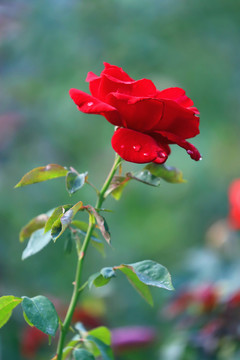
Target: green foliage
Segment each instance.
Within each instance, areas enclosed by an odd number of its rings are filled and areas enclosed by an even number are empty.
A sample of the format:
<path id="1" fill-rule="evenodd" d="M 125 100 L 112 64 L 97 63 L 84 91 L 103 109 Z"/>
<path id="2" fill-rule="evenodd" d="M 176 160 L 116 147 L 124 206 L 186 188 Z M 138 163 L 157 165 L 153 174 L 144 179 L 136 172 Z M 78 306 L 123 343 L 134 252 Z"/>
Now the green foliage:
<path id="1" fill-rule="evenodd" d="M 123 264 L 117 267 L 114 267 L 114 269 L 118 269 L 124 273 L 127 277 L 130 282 L 143 297 L 149 304 L 153 305 L 152 297 L 147 286 L 154 286 L 168 290 L 174 290 L 173 285 L 172 287 L 171 277 L 167 269 L 163 266 L 151 260 L 146 260 L 132 264 Z"/>
<path id="2" fill-rule="evenodd" d="M 73 352 L 73 356 L 75 360 L 93 360 L 95 359 L 93 355 L 90 352 L 85 349 L 75 349 Z"/>
<path id="3" fill-rule="evenodd" d="M 184 183 L 187 181 L 183 179 L 183 172 L 178 169 L 177 168 L 168 166 L 164 164 L 160 164 L 150 163 L 151 164 L 147 164 L 144 169 L 148 170 L 152 175 L 159 177 L 163 179 L 168 182 L 173 183 Z"/>
<path id="4" fill-rule="evenodd" d="M 178 183 L 187 182 L 183 179 L 183 175 L 181 171 L 174 167 L 169 167 L 164 164 L 162 165 L 152 163 L 147 164 L 141 172 L 134 174 L 130 172 L 127 173 L 126 176 L 114 176 L 108 191 L 107 190 L 107 195 L 111 194 L 116 200 L 119 200 L 125 187 L 131 179 L 133 179 L 146 184 L 157 187 L 159 186 L 161 181 L 160 178 L 161 178 L 168 182 L 173 183 Z"/>
<path id="5" fill-rule="evenodd" d="M 102 235 L 108 244 L 110 244 L 111 237 L 107 223 L 104 217 L 99 214 L 92 206 L 89 206 L 90 211 L 94 216 L 96 220 L 98 227 Z"/>
<path id="6" fill-rule="evenodd" d="M 82 210 L 83 206 L 83 205 L 82 201 L 80 201 L 77 203 L 67 211 L 61 216 L 61 222 L 63 226 L 70 225 L 74 217 L 77 213 L 78 211 Z"/>
<path id="7" fill-rule="evenodd" d="M 62 177 L 67 175 L 68 171 L 67 169 L 59 165 L 55 164 L 50 164 L 48 165 L 43 167 L 39 167 L 32 170 L 23 176 L 23 178 L 19 181 L 15 187 L 16 188 L 36 183 L 56 178 Z"/>
<path id="8" fill-rule="evenodd" d="M 14 296 L 9 295 L 11 296 L 2 296 L 0 299 L 0 328 L 7 323 L 7 322 L 10 318 L 12 314 L 12 310 L 19 304 L 22 302 L 22 299 Z"/>
<path id="9" fill-rule="evenodd" d="M 75 327 L 75 328 L 81 336 L 81 337 L 85 337 L 87 333 L 87 331 L 84 325 L 82 324 L 84 323 L 78 322 L 77 322 L 74 327 Z"/>
<path id="10" fill-rule="evenodd" d="M 81 323 L 75 324 L 75 328 L 78 332 L 67 345 L 64 349 L 63 354 L 63 360 L 65 360 L 72 351 L 74 359 L 81 359 L 92 360 L 96 357 L 100 356 L 105 360 L 113 360 L 113 353 L 111 347 L 111 334 L 108 328 L 101 326 L 91 330 L 87 331 Z M 87 349 L 81 347 L 83 346 Z"/>
<path id="11" fill-rule="evenodd" d="M 95 345 L 93 348 L 93 353 L 95 357 L 101 355 L 104 360 L 113 360 L 114 358 L 113 353 L 111 347 L 101 340 L 95 336 L 89 335 L 85 338 L 93 345 Z"/>
<path id="12" fill-rule="evenodd" d="M 153 301 L 152 296 L 147 285 L 143 282 L 140 280 L 131 267 L 124 265 L 119 265 L 121 266 L 117 267 L 122 273 L 124 273 L 131 284 L 139 293 L 151 306 L 153 305 Z"/>
<path id="13" fill-rule="evenodd" d="M 24 319 L 29 326 L 32 327 L 34 326 L 30 321 L 27 316 L 25 312 L 23 310 L 23 315 Z"/>
<path id="14" fill-rule="evenodd" d="M 86 234 L 89 226 L 89 224 L 83 221 L 75 220 L 73 220 L 72 223 L 72 225 L 79 229 L 84 235 Z M 92 234 L 96 237 L 98 236 L 97 232 L 93 230 L 93 233 Z"/>
<path id="15" fill-rule="evenodd" d="M 51 235 L 54 241 L 56 241 L 64 232 L 71 223 L 72 220 L 77 213 L 78 211 L 82 210 L 83 205 L 81 201 L 80 201 L 77 203 L 68 210 L 60 215 L 54 223 L 53 223 L 51 231 Z"/>
<path id="16" fill-rule="evenodd" d="M 90 276 L 88 283 L 90 288 L 93 284 L 94 286 L 99 287 L 106 285 L 112 278 L 116 276 L 115 270 L 119 270 L 125 274 L 131 284 L 150 305 L 153 305 L 153 301 L 152 296 L 149 290 L 148 286 L 153 286 L 166 289 L 167 290 L 174 290 L 171 280 L 170 274 L 166 268 L 160 264 L 151 260 L 146 260 L 131 264 L 122 264 L 118 266 L 104 268 L 100 270 L 101 271 Z"/>
<path id="17" fill-rule="evenodd" d="M 130 178 L 122 176 L 114 176 L 112 181 L 107 192 L 106 191 L 106 195 L 107 197 L 110 193 L 116 200 L 119 200 L 121 198 L 123 190 L 128 183 L 130 179 Z"/>
<path id="18" fill-rule="evenodd" d="M 68 343 L 65 347 L 63 351 L 63 355 L 62 358 L 63 360 L 67 359 L 70 354 L 71 354 L 73 350 L 77 345 L 79 342 L 80 338 L 78 335 L 76 336 L 70 341 Z"/>
<path id="19" fill-rule="evenodd" d="M 54 241 L 54 242 L 62 235 L 65 230 L 66 230 L 67 226 L 62 226 L 61 220 L 59 217 L 54 223 L 51 230 L 51 237 Z"/>
<path id="20" fill-rule="evenodd" d="M 66 186 L 67 190 L 69 193 L 71 195 L 77 191 L 82 188 L 85 183 L 87 176 L 88 173 L 87 172 L 80 174 L 75 170 L 74 169 L 70 169 L 72 170 L 68 172 L 66 178 Z"/>
<path id="21" fill-rule="evenodd" d="M 45 233 L 43 228 L 38 230 L 37 230 L 33 233 L 32 234 L 29 240 L 27 245 L 22 254 L 22 260 L 24 260 L 29 257 L 41 251 L 44 247 L 48 245 L 52 238 L 51 236 L 51 232 L 49 231 L 46 233 Z"/>
<path id="22" fill-rule="evenodd" d="M 100 272 L 102 276 L 106 279 L 108 279 L 116 276 L 115 273 L 114 269 L 110 267 L 106 267 L 102 269 L 101 270 Z"/>
<path id="23" fill-rule="evenodd" d="M 141 281 L 148 285 L 166 289 L 169 290 L 174 290 L 172 283 L 170 274 L 166 268 L 160 264 L 151 260 L 146 260 L 132 264 L 126 265 L 122 265 L 120 266 L 125 266 L 129 268 L 131 268 Z"/>
<path id="24" fill-rule="evenodd" d="M 74 205 L 66 204 L 68 205 L 63 205 L 56 208 L 54 210 L 52 214 L 49 218 L 45 225 L 45 232 L 46 232 L 50 231 L 55 221 L 68 210 Z"/>
<path id="25" fill-rule="evenodd" d="M 91 238 L 91 243 L 94 248 L 103 256 L 105 256 L 104 245 L 100 239 L 99 238 L 97 231 L 93 230 Z M 71 225 L 77 228 L 81 234 L 81 235 L 85 236 L 89 225 L 85 222 L 77 220 L 73 220 L 71 223 Z"/>
<path id="26" fill-rule="evenodd" d="M 86 235 L 88 228 L 89 224 L 83 221 L 75 220 L 74 220 L 70 223 L 74 226 L 79 229 L 84 236 Z M 99 241 L 99 236 L 97 232 L 98 231 L 93 230 L 91 238 L 95 240 L 95 241 Z"/>
<path id="27" fill-rule="evenodd" d="M 22 302 L 22 307 L 24 312 L 31 323 L 37 328 L 48 335 L 55 336 L 59 323 L 59 319 L 56 311 L 53 305 L 50 300 L 45 297 L 40 295 L 32 298 L 26 297 L 24 295 Z"/>
<path id="28" fill-rule="evenodd" d="M 20 232 L 19 237 L 20 242 L 24 242 L 23 241 L 31 236 L 33 232 L 44 227 L 49 217 L 47 214 L 41 214 L 31 220 L 28 224 L 23 227 Z"/>
<path id="29" fill-rule="evenodd" d="M 110 330 L 107 327 L 101 326 L 89 331 L 88 334 L 91 335 L 105 343 L 107 345 L 111 345 L 111 334 Z"/>
<path id="30" fill-rule="evenodd" d="M 160 178 L 156 176 L 151 174 L 150 171 L 146 170 L 144 170 L 140 172 L 135 174 L 134 175 L 130 172 L 126 174 L 129 178 L 133 179 L 148 185 L 158 187 L 160 184 Z"/>
<path id="31" fill-rule="evenodd" d="M 94 273 L 96 274 L 91 275 L 88 281 L 89 286 L 91 289 L 92 285 L 95 285 L 96 287 L 100 287 L 105 285 L 109 282 L 111 278 L 116 276 L 114 270 L 110 268 L 108 268 L 107 269 L 111 269 L 112 271 L 107 272 L 107 276 L 104 271 L 103 273 L 102 271 L 103 270 L 107 268 L 104 268 L 100 272 Z"/>

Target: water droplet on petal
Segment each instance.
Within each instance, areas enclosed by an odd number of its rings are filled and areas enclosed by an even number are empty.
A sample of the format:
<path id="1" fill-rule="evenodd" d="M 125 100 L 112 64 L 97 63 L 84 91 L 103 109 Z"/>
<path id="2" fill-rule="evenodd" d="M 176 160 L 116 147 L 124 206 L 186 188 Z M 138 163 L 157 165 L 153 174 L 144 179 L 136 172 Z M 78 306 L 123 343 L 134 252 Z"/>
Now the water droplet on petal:
<path id="1" fill-rule="evenodd" d="M 153 161 L 156 163 L 160 164 L 164 163 L 167 159 L 168 157 L 167 153 L 164 152 L 164 151 L 161 151 L 157 152 L 157 158 Z"/>
<path id="2" fill-rule="evenodd" d="M 187 150 L 187 152 L 190 156 L 193 155 L 193 151 L 191 150 Z"/>
<path id="3" fill-rule="evenodd" d="M 146 157 L 150 155 L 149 154 L 148 152 L 144 152 L 143 155 L 144 156 Z"/>
<path id="4" fill-rule="evenodd" d="M 89 102 L 88 101 L 87 106 L 89 106 L 89 107 L 93 105 L 93 102 Z"/>
<path id="5" fill-rule="evenodd" d="M 123 149 L 124 149 L 125 145 L 121 145 L 120 148 Z"/>
<path id="6" fill-rule="evenodd" d="M 199 161 L 203 160 L 202 159 L 202 157 L 200 155 Z"/>
<path id="7" fill-rule="evenodd" d="M 159 153 L 158 151 L 158 157 L 162 158 L 166 158 L 167 156 L 168 155 L 164 152 L 160 151 Z"/>
<path id="8" fill-rule="evenodd" d="M 133 145 L 133 149 L 138 152 L 139 151 L 141 150 L 141 145 Z"/>

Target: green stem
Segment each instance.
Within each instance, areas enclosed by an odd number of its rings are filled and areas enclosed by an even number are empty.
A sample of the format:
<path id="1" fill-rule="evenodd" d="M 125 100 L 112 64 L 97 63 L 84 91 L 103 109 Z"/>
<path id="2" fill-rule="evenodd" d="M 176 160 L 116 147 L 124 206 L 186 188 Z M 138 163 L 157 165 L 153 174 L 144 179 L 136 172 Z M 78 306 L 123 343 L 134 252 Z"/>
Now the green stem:
<path id="1" fill-rule="evenodd" d="M 81 288 L 80 287 L 82 269 L 83 263 L 86 253 L 91 237 L 93 231 L 95 226 L 92 216 L 89 216 L 89 223 L 87 232 L 82 246 L 80 252 L 78 260 L 76 272 L 73 292 L 69 307 L 64 321 L 61 327 L 60 335 L 58 343 L 57 352 L 57 360 L 62 360 L 62 356 L 64 345 L 65 338 L 68 332 L 74 311 L 78 301 Z M 121 158 L 117 155 L 116 155 L 114 163 L 105 182 L 104 183 L 101 190 L 98 195 L 98 199 L 96 203 L 96 209 L 100 209 L 105 199 L 105 194 L 108 189 L 114 175 L 118 167 L 121 162 Z"/>

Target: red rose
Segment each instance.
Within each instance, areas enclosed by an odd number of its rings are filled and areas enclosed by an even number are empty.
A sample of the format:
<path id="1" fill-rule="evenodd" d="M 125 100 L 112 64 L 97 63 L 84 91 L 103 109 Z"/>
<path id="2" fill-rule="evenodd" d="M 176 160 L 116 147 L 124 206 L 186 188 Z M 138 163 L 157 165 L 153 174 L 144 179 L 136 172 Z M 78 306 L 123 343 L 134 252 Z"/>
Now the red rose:
<path id="1" fill-rule="evenodd" d="M 199 132 L 199 118 L 195 115 L 200 113 L 193 105 L 193 101 L 185 95 L 185 91 L 179 87 L 170 88 L 160 91 L 155 86 L 151 80 L 143 79 L 135 81 L 119 67 L 105 63 L 105 68 L 99 77 L 93 73 L 89 72 L 86 80 L 89 84 L 91 95 L 76 89 L 70 89 L 70 95 L 80 111 L 86 113 L 103 115 L 110 123 L 118 127 L 112 138 L 112 147 L 124 160 L 136 163 L 144 163 L 153 162 L 161 164 L 166 161 L 170 152 L 169 144 L 177 144 L 187 150 L 187 153 L 195 160 L 200 160 L 201 156 L 196 148 L 185 140 L 196 136 Z"/>
<path id="2" fill-rule="evenodd" d="M 95 315 L 88 310 L 83 307 L 77 307 L 74 311 L 74 313 L 72 319 L 73 323 L 79 322 L 83 323 L 83 324 L 86 328 L 91 329 L 103 325 L 103 321 L 100 316 Z"/>
<path id="3" fill-rule="evenodd" d="M 233 308 L 240 307 L 240 292 L 239 290 L 233 294 L 230 298 L 227 303 L 228 307 Z"/>
<path id="4" fill-rule="evenodd" d="M 36 355 L 37 352 L 41 346 L 45 344 L 46 346 L 48 343 L 48 336 L 44 333 L 39 330 L 35 327 L 31 327 L 26 327 L 23 331 L 22 335 L 21 348 L 21 352 L 24 357 L 33 359 Z"/>
<path id="5" fill-rule="evenodd" d="M 165 317 L 172 318 L 174 317 L 182 314 L 194 301 L 194 296 L 192 291 L 188 290 L 182 290 L 164 309 L 163 312 Z"/>
<path id="6" fill-rule="evenodd" d="M 204 285 L 200 286 L 193 292 L 195 300 L 201 304 L 201 310 L 204 312 L 208 312 L 213 310 L 216 306 L 219 300 L 219 293 L 217 289 L 217 288 L 212 285 Z"/>
<path id="7" fill-rule="evenodd" d="M 229 222 L 231 227 L 236 230 L 240 229 L 240 179 L 237 179 L 232 182 L 229 188 L 229 203 L 230 207 L 229 216 Z"/>

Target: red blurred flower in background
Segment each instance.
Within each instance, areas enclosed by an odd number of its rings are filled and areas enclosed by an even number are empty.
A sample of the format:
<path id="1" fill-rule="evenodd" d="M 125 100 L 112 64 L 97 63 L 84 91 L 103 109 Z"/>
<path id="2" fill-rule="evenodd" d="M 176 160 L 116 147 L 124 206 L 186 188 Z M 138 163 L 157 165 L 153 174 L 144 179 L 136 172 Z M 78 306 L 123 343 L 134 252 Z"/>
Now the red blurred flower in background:
<path id="1" fill-rule="evenodd" d="M 218 289 L 214 286 L 210 284 L 204 284 L 199 286 L 195 289 L 184 289 L 178 293 L 177 293 L 175 298 L 170 302 L 164 310 L 164 315 L 171 318 L 180 315 L 189 308 L 194 305 L 196 310 L 200 313 L 204 313 L 211 312 L 216 306 L 219 300 L 219 293 Z"/>
<path id="2" fill-rule="evenodd" d="M 223 283 L 221 284 L 200 284 L 182 290 L 174 296 L 173 300 L 168 303 L 167 307 L 163 309 L 163 315 L 168 319 L 175 320 L 171 329 L 171 336 L 174 339 L 180 336 L 181 341 L 185 342 L 185 350 L 187 351 L 182 354 L 181 359 L 185 359 L 184 354 L 188 355 L 188 349 L 191 349 L 191 358 L 208 359 L 218 359 L 222 358 L 223 350 L 231 348 L 231 357 L 227 352 L 225 359 L 230 359 L 234 355 L 239 359 L 239 346 L 240 334 L 239 330 L 240 314 L 240 290 L 229 292 Z M 181 337 L 183 332 L 185 340 Z"/>
<path id="3" fill-rule="evenodd" d="M 35 357 L 36 353 L 40 347 L 47 344 L 48 342 L 48 335 L 39 330 L 35 327 L 30 327 L 28 326 L 23 330 L 21 342 L 21 353 L 25 358 L 29 358 L 32 359 Z"/>
<path id="4" fill-rule="evenodd" d="M 99 77 L 90 71 L 86 80 L 89 84 L 91 95 L 76 89 L 70 89 L 70 95 L 80 111 L 85 113 L 102 115 L 112 124 L 118 127 L 112 138 L 112 147 L 124 160 L 136 163 L 143 163 L 154 162 L 160 164 L 166 161 L 170 152 L 169 144 L 176 144 L 186 149 L 191 158 L 197 161 L 201 158 L 200 154 L 196 148 L 185 140 L 199 135 L 199 117 L 195 115 L 200 113 L 193 105 L 193 101 L 185 95 L 185 91 L 177 87 L 170 88 L 160 91 L 156 88 L 152 81 L 147 79 L 142 79 L 136 81 L 120 68 L 104 62 L 105 68 Z"/>
<path id="5" fill-rule="evenodd" d="M 218 289 L 214 286 L 210 284 L 205 285 L 200 286 L 195 290 L 194 295 L 194 300 L 200 304 L 202 313 L 203 312 L 209 312 L 213 310 L 216 306 L 219 300 L 219 293 Z"/>
<path id="6" fill-rule="evenodd" d="M 229 223 L 231 227 L 235 230 L 236 230 L 240 229 L 240 179 L 236 179 L 230 184 L 229 191 L 229 207 L 230 205 L 229 214 Z"/>

